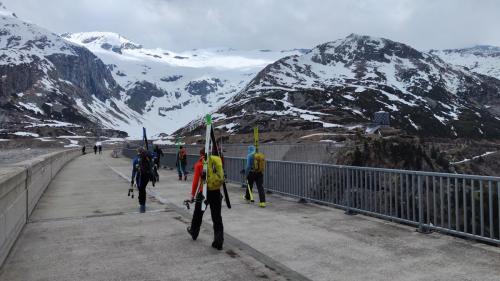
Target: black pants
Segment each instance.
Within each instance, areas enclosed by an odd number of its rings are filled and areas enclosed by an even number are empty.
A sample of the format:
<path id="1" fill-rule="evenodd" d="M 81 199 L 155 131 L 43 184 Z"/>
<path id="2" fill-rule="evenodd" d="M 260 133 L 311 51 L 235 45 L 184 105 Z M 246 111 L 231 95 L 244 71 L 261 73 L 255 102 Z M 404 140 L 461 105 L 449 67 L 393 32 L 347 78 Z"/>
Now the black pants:
<path id="1" fill-rule="evenodd" d="M 259 195 L 259 198 L 260 202 L 266 202 L 265 197 L 265 192 L 263 186 L 263 174 L 258 172 L 250 172 L 247 177 L 248 182 L 250 190 L 253 190 L 253 186 L 255 182 L 256 183 Z M 247 188 L 246 192 L 245 199 L 249 200 L 250 198 L 249 190 Z"/>
<path id="2" fill-rule="evenodd" d="M 141 177 L 137 183 L 137 185 L 139 192 L 138 200 L 140 205 L 145 205 L 146 201 L 146 187 L 149 181 L 148 177 Z"/>
<path id="3" fill-rule="evenodd" d="M 223 229 L 223 224 L 221 215 L 222 197 L 220 190 L 210 191 L 209 189 L 207 192 L 207 202 L 210 208 L 213 223 L 214 235 L 214 242 L 221 246 L 223 245 L 224 238 Z M 191 224 L 191 232 L 193 239 L 197 238 L 199 234 L 203 216 L 204 213 L 201 209 L 202 203 L 202 195 L 203 194 L 199 193 L 196 199 L 196 203 Z"/>

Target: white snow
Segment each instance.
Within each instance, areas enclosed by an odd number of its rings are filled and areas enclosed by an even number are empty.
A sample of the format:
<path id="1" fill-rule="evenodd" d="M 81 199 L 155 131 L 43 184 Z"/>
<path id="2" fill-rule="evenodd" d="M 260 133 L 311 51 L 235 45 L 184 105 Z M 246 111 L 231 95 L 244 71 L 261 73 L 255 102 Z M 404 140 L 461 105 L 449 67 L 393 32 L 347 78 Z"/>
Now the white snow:
<path id="1" fill-rule="evenodd" d="M 230 49 L 200 49 L 181 52 L 175 52 L 159 48 L 153 49 L 145 48 L 118 34 L 107 32 L 87 32 L 64 35 L 66 39 L 89 49 L 108 65 L 116 65 L 112 73 L 115 80 L 125 89 L 132 89 L 136 82 L 146 80 L 168 93 L 164 97 L 153 97 L 146 105 L 146 110 L 142 115 L 130 110 L 124 103 L 128 98 L 123 92 L 120 101 L 113 100 L 126 115 L 121 121 L 106 114 L 107 106 L 96 99 L 91 107 L 93 112 L 88 112 L 82 101 L 78 101 L 79 108 L 90 115 L 97 115 L 102 121 L 105 126 L 126 131 L 132 136 L 139 137 L 143 126 L 147 127 L 148 131 L 151 135 L 162 133 L 171 133 L 193 120 L 200 118 L 221 105 L 237 93 L 265 66 L 284 56 L 298 54 L 300 51 L 279 51 L 262 52 L 258 50 L 243 51 Z M 202 100 L 200 95 L 194 95 L 189 92 L 188 84 L 197 83 L 205 83 L 214 90 Z M 104 49 L 102 44 L 109 44 L 112 48 Z M 122 54 L 114 52 L 112 47 L 118 48 Z M 216 116 L 216 121 L 224 116 Z"/>
<path id="2" fill-rule="evenodd" d="M 39 137 L 39 135 L 35 133 L 28 132 L 24 132 L 20 131 L 21 132 L 16 132 L 12 134 L 18 136 L 22 136 L 35 137 L 35 138 Z"/>
<path id="3" fill-rule="evenodd" d="M 43 112 L 36 104 L 32 103 L 28 103 L 18 102 L 18 104 L 27 109 L 35 112 L 36 113 L 43 114 Z"/>
<path id="4" fill-rule="evenodd" d="M 79 141 L 73 140 L 69 140 L 70 142 L 71 143 L 63 146 L 66 148 L 79 147 L 78 142 Z"/>
<path id="5" fill-rule="evenodd" d="M 42 137 L 38 138 L 35 138 L 43 142 L 50 142 L 55 141 L 55 139 L 47 137 Z"/>
<path id="6" fill-rule="evenodd" d="M 314 133 L 316 134 L 312 134 L 300 137 L 300 139 L 311 138 L 309 137 L 320 136 L 333 136 L 342 135 L 346 135 L 346 134 L 330 133 Z"/>
<path id="7" fill-rule="evenodd" d="M 496 153 L 496 151 L 491 151 L 480 155 L 472 157 L 472 159 L 467 158 L 463 160 L 455 162 L 450 162 L 451 165 L 455 165 L 464 163 L 468 162 L 472 160 L 475 160 L 481 157 L 483 157 Z"/>
<path id="8" fill-rule="evenodd" d="M 173 145 L 176 143 L 168 139 L 160 139 L 162 140 L 157 140 L 153 141 L 153 144 L 164 145 Z"/>
<path id="9" fill-rule="evenodd" d="M 431 52 L 449 63 L 466 67 L 472 71 L 500 79 L 500 68 L 498 67 L 500 64 L 500 50 L 498 47 L 486 46 L 483 49 L 478 46 L 466 49 L 446 50 L 437 51 L 435 50 L 431 51 Z"/>

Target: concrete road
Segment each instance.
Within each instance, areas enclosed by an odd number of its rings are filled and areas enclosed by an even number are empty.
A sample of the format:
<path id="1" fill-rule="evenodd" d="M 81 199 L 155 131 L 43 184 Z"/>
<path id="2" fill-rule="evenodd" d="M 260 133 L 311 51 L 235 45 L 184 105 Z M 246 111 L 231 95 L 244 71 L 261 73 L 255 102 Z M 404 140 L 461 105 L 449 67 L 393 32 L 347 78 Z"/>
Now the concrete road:
<path id="1" fill-rule="evenodd" d="M 363 216 L 345 216 L 343 211 L 311 204 L 300 204 L 290 199 L 278 196 L 269 196 L 270 205 L 264 209 L 243 202 L 240 197 L 244 190 L 236 186 L 229 186 L 233 209 L 223 208 L 226 242 L 222 253 L 210 248 L 212 235 L 209 211 L 205 214 L 203 231 L 198 241 L 191 241 L 184 229 L 191 216 L 182 204 L 190 189 L 190 182 L 178 181 L 174 172 L 161 170 L 160 183 L 149 189 L 148 213 L 137 214 L 137 202 L 126 197 L 130 172 L 130 159 L 112 159 L 106 153 L 102 156 L 87 155 L 71 162 L 57 177 L 42 198 L 29 223 L 0 272 L 0 280 L 260 280 L 264 279 L 315 280 L 500 280 L 500 248 L 477 243 L 436 233 L 428 235 L 419 234 L 412 228 Z"/>
<path id="2" fill-rule="evenodd" d="M 0 280 L 211 280 L 286 280 L 283 276 L 229 243 L 220 251 L 211 248 L 211 231 L 203 230 L 197 241 L 192 241 L 186 231 L 186 218 L 152 198 L 148 198 L 148 212 L 142 215 L 137 212 L 137 199 L 131 199 L 127 197 L 128 182 L 107 167 L 101 156 L 92 154 L 80 157 L 68 164 L 56 177 L 42 198 L 0 272 Z"/>

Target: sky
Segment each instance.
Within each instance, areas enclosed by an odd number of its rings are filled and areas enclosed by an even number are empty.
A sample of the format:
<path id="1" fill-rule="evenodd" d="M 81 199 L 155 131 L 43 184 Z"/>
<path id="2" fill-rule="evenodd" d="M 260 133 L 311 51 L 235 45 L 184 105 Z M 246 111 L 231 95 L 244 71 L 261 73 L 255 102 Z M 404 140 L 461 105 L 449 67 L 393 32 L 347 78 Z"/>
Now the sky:
<path id="1" fill-rule="evenodd" d="M 500 45 L 500 0 L 494 0 L 225 0 L 0 0 L 20 18 L 37 24 L 57 33 L 92 31 L 109 31 L 118 33 L 127 38 L 148 48 L 160 48 L 177 51 L 199 48 L 229 47 L 243 50 L 260 49 L 280 50 L 298 48 L 311 48 L 319 44 L 341 38 L 353 33 L 382 37 L 408 44 L 420 50 L 468 47 L 479 44 Z"/>

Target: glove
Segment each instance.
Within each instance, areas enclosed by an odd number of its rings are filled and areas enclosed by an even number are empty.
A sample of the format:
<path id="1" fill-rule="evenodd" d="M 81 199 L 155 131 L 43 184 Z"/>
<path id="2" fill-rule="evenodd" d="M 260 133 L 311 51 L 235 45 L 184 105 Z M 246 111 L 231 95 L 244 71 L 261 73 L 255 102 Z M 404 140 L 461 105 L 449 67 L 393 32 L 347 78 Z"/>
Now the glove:
<path id="1" fill-rule="evenodd" d="M 131 180 L 131 186 L 132 188 L 134 184 L 134 180 Z"/>

